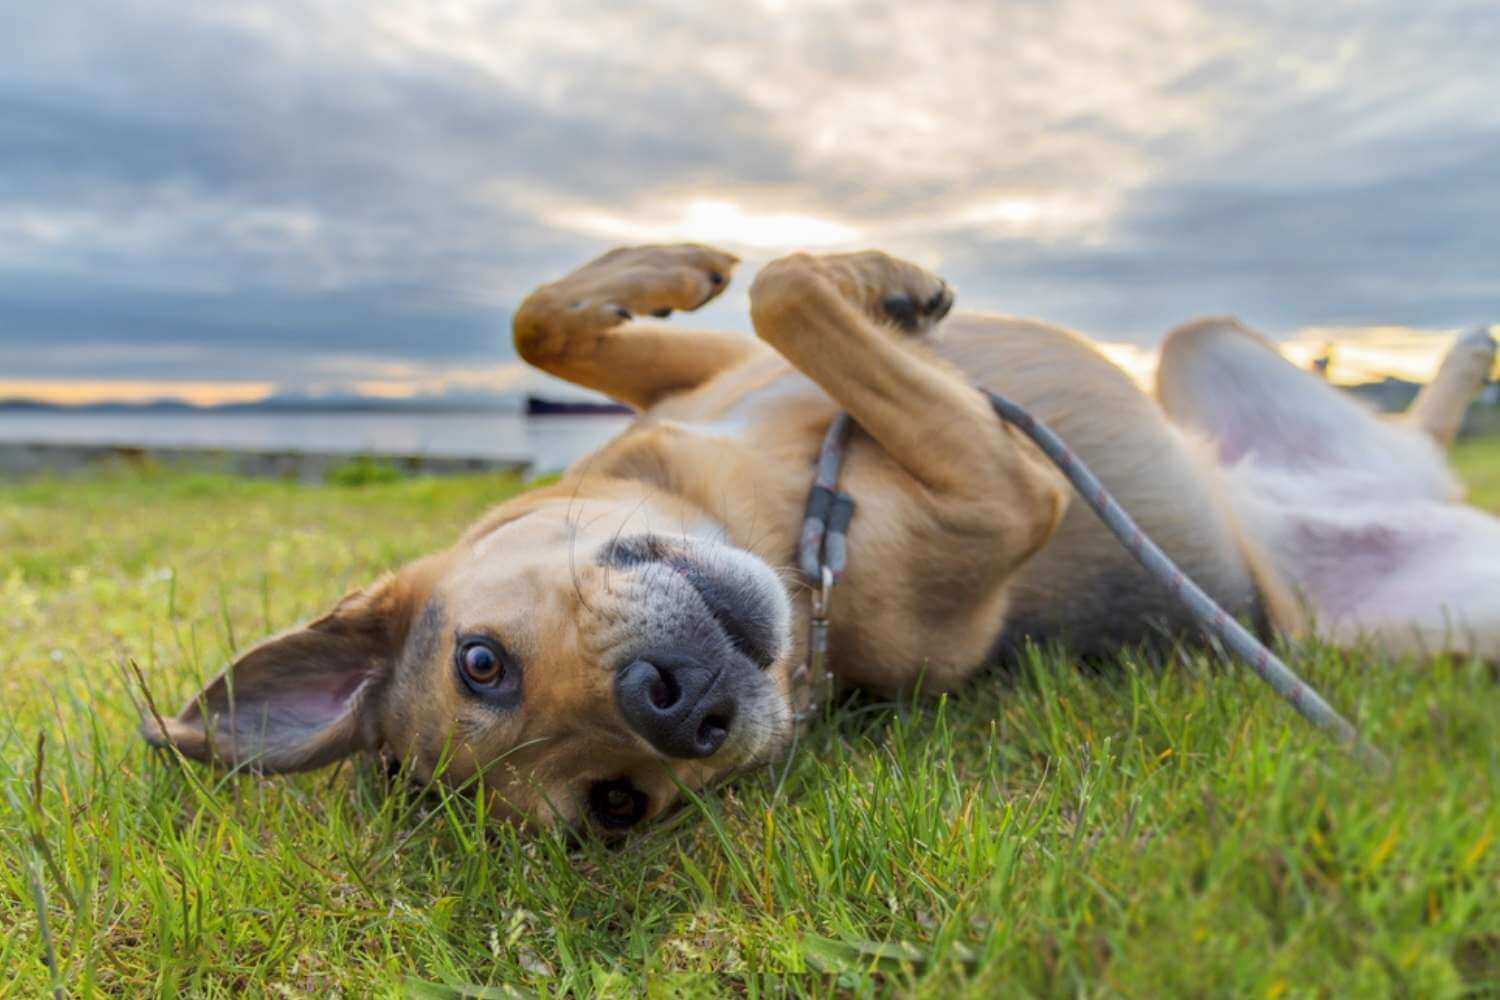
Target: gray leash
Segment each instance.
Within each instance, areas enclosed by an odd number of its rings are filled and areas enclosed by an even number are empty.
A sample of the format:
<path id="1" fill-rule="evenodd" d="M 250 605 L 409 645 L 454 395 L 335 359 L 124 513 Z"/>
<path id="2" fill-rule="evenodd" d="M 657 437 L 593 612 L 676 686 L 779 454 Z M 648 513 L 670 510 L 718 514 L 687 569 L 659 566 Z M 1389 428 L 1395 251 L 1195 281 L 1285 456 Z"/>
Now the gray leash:
<path id="1" fill-rule="evenodd" d="M 1247 664 L 1304 718 L 1329 734 L 1373 769 L 1383 773 L 1391 769 L 1386 757 L 1362 740 L 1353 725 L 1178 568 L 1141 529 L 1054 431 L 1016 404 L 987 389 L 981 388 L 998 417 L 1025 433 L 1059 469 L 1109 529 L 1148 572 L 1184 604 L 1201 626 Z M 847 560 L 846 531 L 855 507 L 851 496 L 838 490 L 838 477 L 847 449 L 850 426 L 849 415 L 840 412 L 829 427 L 819 455 L 817 475 L 808 501 L 799 547 L 799 565 L 804 576 L 814 588 L 807 663 L 794 676 L 794 682 L 809 673 L 811 682 L 829 684 L 826 666 L 827 653 L 828 609 L 832 589 L 842 576 Z M 799 721 L 811 714 L 811 706 L 798 715 Z"/>

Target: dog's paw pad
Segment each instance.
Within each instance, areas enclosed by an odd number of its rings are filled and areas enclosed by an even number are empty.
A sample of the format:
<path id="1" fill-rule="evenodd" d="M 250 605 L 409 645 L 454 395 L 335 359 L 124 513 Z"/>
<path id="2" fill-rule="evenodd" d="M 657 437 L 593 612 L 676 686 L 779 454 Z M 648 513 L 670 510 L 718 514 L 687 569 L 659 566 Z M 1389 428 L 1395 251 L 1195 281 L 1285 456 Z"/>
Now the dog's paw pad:
<path id="1" fill-rule="evenodd" d="M 883 300 L 883 307 L 887 316 L 900 327 L 909 332 L 915 332 L 918 328 L 918 309 L 909 294 L 902 293 L 889 296 Z"/>
<path id="2" fill-rule="evenodd" d="M 889 295 L 882 301 L 882 307 L 888 319 L 905 332 L 913 335 L 923 333 L 946 316 L 951 309 L 954 301 L 952 289 L 938 278 L 940 284 L 938 289 L 920 300 L 907 291 Z"/>

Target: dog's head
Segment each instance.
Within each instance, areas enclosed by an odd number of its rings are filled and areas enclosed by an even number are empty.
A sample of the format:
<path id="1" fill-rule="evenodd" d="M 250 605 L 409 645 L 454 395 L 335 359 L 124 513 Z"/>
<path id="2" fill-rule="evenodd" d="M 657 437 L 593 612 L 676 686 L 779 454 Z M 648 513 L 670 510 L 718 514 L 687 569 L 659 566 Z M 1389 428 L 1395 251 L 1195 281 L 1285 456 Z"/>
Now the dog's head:
<path id="1" fill-rule="evenodd" d="M 482 783 L 498 815 L 540 825 L 563 823 L 617 833 L 661 813 L 680 793 L 775 754 L 791 734 L 788 677 L 790 609 L 783 581 L 763 560 L 718 540 L 720 532 L 700 514 L 667 498 L 604 496 L 585 500 L 556 489 L 520 498 L 495 512 L 452 549 L 417 562 L 338 603 L 330 614 L 249 650 L 193 699 L 176 719 L 146 722 L 148 739 L 175 744 L 186 756 L 280 772 L 313 768 L 362 750 L 384 750 L 420 779 Z"/>

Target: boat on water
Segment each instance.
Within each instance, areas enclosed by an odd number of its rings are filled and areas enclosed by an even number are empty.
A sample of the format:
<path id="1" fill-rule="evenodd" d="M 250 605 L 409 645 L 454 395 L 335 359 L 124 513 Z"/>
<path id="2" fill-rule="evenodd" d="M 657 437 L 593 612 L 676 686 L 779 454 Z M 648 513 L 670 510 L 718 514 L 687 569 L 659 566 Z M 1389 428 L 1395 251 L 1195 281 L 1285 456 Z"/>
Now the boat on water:
<path id="1" fill-rule="evenodd" d="M 628 414 L 633 412 L 629 407 L 618 403 L 606 401 L 572 400 L 568 401 L 549 399 L 529 394 L 526 398 L 525 413 L 529 416 L 595 415 L 605 415 Z"/>

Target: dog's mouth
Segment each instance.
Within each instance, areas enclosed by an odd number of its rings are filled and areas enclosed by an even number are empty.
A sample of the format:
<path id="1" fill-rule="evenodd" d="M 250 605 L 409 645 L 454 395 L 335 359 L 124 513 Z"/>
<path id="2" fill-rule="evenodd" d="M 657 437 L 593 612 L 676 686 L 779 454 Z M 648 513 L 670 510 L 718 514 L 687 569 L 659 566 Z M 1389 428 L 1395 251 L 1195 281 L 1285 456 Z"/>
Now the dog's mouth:
<path id="1" fill-rule="evenodd" d="M 589 787 L 586 797 L 586 807 L 588 818 L 608 835 L 621 833 L 637 825 L 649 812 L 651 804 L 649 795 L 633 783 L 630 778 L 622 777 L 595 781 Z"/>

